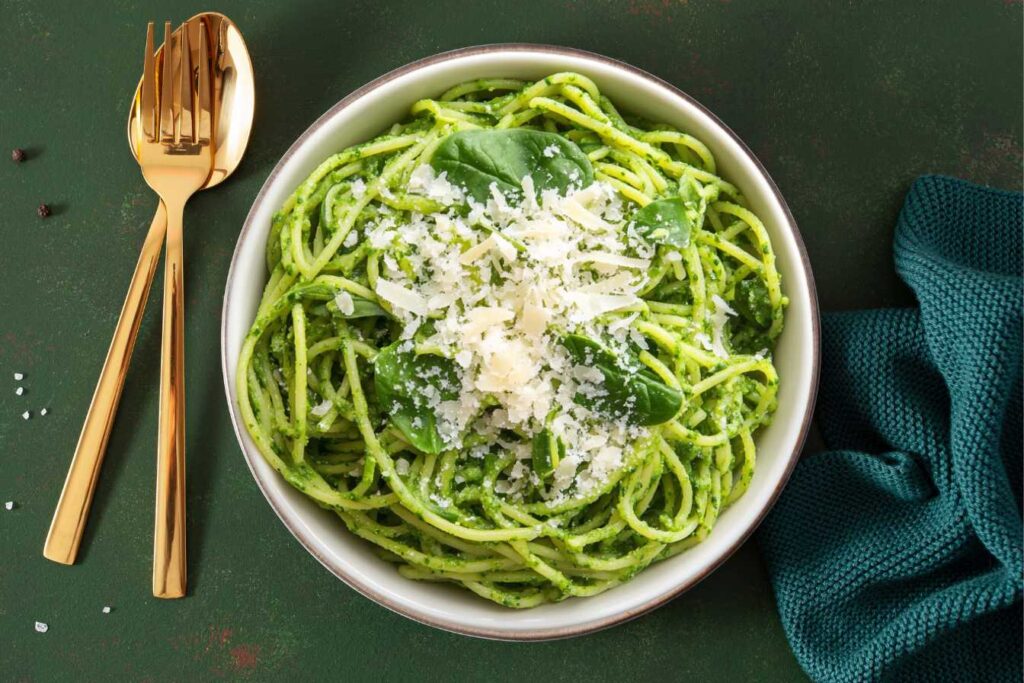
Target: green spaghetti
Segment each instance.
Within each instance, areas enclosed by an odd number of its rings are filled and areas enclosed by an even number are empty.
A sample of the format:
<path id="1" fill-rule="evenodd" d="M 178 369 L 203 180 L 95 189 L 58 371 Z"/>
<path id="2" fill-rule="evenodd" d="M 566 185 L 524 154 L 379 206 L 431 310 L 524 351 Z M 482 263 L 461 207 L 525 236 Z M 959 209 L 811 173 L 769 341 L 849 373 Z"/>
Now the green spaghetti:
<path id="1" fill-rule="evenodd" d="M 453 582 L 500 604 L 517 608 L 602 592 L 706 538 L 722 510 L 745 492 L 755 472 L 755 433 L 775 412 L 778 381 L 771 354 L 787 307 L 768 234 L 737 188 L 718 176 L 714 157 L 702 142 L 677 129 L 622 115 L 585 75 L 561 72 L 534 83 L 499 78 L 468 82 L 412 107 L 411 118 L 371 141 L 343 150 L 324 161 L 274 215 L 267 247 L 268 283 L 239 359 L 238 396 L 246 427 L 268 463 L 291 484 L 339 518 L 409 579 Z"/>

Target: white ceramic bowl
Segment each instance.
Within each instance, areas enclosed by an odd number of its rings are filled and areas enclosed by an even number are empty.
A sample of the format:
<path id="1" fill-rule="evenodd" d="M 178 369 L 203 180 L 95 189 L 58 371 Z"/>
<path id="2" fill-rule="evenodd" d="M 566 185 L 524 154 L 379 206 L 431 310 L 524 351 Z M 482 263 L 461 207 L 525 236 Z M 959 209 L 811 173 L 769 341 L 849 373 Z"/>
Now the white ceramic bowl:
<path id="1" fill-rule="evenodd" d="M 297 540 L 337 577 L 369 598 L 405 616 L 442 629 L 480 637 L 521 640 L 538 640 L 583 634 L 631 619 L 660 605 L 689 588 L 713 571 L 748 538 L 780 493 L 800 452 L 811 418 L 818 373 L 818 311 L 810 268 L 795 222 L 773 181 L 747 147 L 717 118 L 686 94 L 639 69 L 595 54 L 558 47 L 514 44 L 474 47 L 437 55 L 394 70 L 345 97 L 309 127 L 278 163 L 257 196 L 237 242 L 226 285 L 222 324 L 222 361 L 226 393 L 235 430 L 251 472 L 272 507 Z M 264 249 L 273 212 L 325 157 L 350 145 L 367 140 L 393 122 L 406 118 L 410 104 L 423 97 L 434 97 L 458 82 L 484 77 L 513 77 L 534 79 L 567 69 L 585 74 L 620 107 L 655 121 L 664 121 L 698 137 L 714 152 L 722 175 L 741 189 L 752 208 L 764 222 L 776 251 L 784 289 L 791 302 L 775 356 L 781 383 L 778 410 L 771 426 L 757 435 L 758 465 L 749 490 L 721 516 L 709 537 L 701 544 L 669 560 L 651 566 L 625 584 L 600 595 L 518 611 L 497 606 L 458 587 L 407 580 L 373 553 L 370 545 L 350 534 L 335 515 L 322 509 L 284 481 L 262 458 L 239 418 L 235 386 L 237 357 L 256 310 L 266 277 Z"/>

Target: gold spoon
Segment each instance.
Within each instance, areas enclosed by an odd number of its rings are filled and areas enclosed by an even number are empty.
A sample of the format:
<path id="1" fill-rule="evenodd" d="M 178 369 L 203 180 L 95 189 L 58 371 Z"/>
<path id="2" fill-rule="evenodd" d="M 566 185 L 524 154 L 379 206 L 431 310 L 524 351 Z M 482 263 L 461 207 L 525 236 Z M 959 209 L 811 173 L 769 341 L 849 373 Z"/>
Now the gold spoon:
<path id="1" fill-rule="evenodd" d="M 167 229 L 167 213 L 160 201 L 144 242 L 108 352 L 44 546 L 43 556 L 58 563 L 74 564 L 133 349 Z M 214 157 L 211 173 L 201 189 L 213 187 L 228 177 L 238 166 L 246 149 L 252 126 L 255 98 L 253 69 L 247 48 L 237 27 L 224 15 L 214 12 L 205 12 L 194 16 L 187 21 L 193 64 L 199 63 L 200 31 L 205 30 L 210 38 L 207 42 L 213 55 Z M 139 157 L 136 138 L 136 105 L 142 83 L 141 77 L 130 109 L 127 129 L 130 146 L 137 161 Z"/>

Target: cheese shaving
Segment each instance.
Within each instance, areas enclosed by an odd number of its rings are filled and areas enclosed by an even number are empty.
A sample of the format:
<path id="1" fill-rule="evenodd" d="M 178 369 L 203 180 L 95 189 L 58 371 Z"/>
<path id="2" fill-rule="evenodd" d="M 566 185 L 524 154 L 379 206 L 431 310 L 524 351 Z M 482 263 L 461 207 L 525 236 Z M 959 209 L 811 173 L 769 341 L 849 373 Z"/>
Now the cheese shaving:
<path id="1" fill-rule="evenodd" d="M 351 315 L 354 311 L 354 301 L 349 293 L 343 290 L 336 295 L 334 299 L 335 304 L 340 312 L 345 315 Z"/>
<path id="2" fill-rule="evenodd" d="M 403 286 L 379 277 L 375 286 L 375 292 L 380 298 L 394 306 L 420 316 L 426 315 L 428 311 L 426 301 L 418 294 Z"/>

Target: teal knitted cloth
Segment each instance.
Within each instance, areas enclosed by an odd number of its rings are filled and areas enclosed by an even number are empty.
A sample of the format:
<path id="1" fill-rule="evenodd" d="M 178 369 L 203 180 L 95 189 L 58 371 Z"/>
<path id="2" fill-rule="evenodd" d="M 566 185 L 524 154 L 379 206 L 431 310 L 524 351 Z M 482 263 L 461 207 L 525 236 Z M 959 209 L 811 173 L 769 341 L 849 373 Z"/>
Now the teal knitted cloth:
<path id="1" fill-rule="evenodd" d="M 897 226 L 894 249 L 897 272 L 916 294 L 920 308 L 825 314 L 823 319 L 821 384 L 817 419 L 829 451 L 805 456 L 759 535 L 789 643 L 806 673 L 818 681 L 1022 681 L 1022 673 L 1022 381 L 1022 196 L 943 177 L 918 178 L 907 195 Z"/>

